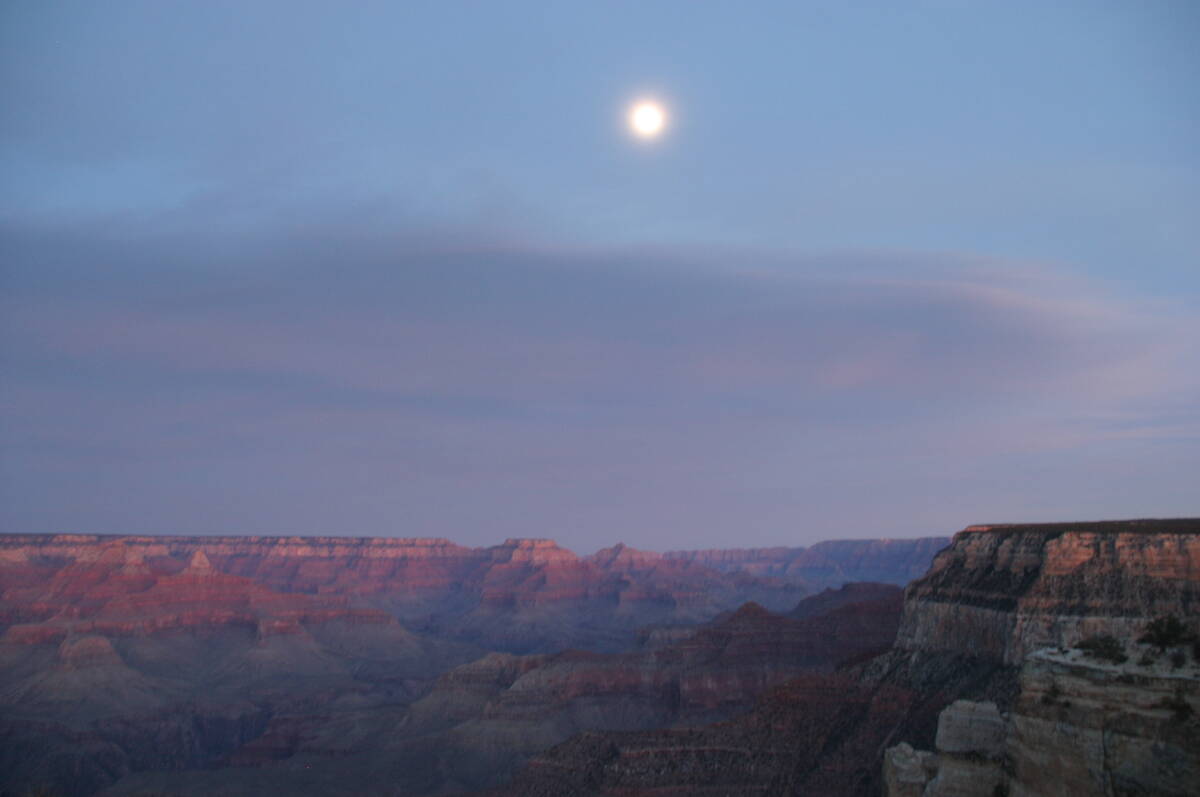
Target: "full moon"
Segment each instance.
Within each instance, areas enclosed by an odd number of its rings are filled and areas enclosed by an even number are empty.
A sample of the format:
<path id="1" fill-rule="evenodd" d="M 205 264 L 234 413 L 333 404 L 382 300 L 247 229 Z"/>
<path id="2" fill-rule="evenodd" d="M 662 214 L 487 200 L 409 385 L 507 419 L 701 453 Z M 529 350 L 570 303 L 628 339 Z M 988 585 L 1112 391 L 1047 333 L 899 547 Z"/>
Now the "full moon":
<path id="1" fill-rule="evenodd" d="M 651 101 L 642 101 L 637 103 L 630 109 L 628 118 L 630 127 L 634 134 L 642 138 L 653 138 L 660 134 L 665 127 L 666 119 L 666 113 L 660 105 Z"/>

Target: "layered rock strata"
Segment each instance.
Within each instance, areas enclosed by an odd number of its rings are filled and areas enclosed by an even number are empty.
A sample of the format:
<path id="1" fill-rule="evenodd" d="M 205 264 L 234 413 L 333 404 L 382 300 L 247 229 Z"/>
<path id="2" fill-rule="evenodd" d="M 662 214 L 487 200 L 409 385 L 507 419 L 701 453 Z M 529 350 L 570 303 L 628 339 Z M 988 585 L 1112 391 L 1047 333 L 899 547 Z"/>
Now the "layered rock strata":
<path id="1" fill-rule="evenodd" d="M 995 703 L 957 700 L 940 714 L 936 740 L 936 753 L 915 750 L 905 742 L 888 750 L 884 758 L 884 781 L 888 797 L 994 797 L 1003 781 L 1002 763 L 1005 751 L 1006 723 Z"/>
<path id="2" fill-rule="evenodd" d="M 905 742 L 890 749 L 885 756 L 884 776 L 888 797 L 991 797 L 1000 793 L 1016 797 L 1051 797 L 1062 794 L 1089 794 L 1128 797 L 1154 795 L 1177 797 L 1194 794 L 1200 775 L 1200 664 L 1195 659 L 1175 667 L 1153 652 L 1148 645 L 1132 650 L 1138 661 L 1105 662 L 1080 651 L 1040 650 L 1028 656 L 1021 670 L 1021 692 L 1011 711 L 1001 715 L 994 704 L 957 701 L 940 714 L 935 753 L 915 750 Z"/>
<path id="3" fill-rule="evenodd" d="M 46 785 L 62 795 L 89 795 L 102 788 L 168 792 L 186 781 L 199 793 L 255 791 L 274 774 L 294 793 L 312 792 L 304 779 L 319 769 L 333 793 L 372 787 L 359 771 L 403 783 L 407 792 L 450 791 L 488 782 L 534 753 L 583 728 L 637 728 L 726 716 L 781 680 L 890 643 L 900 614 L 898 589 L 874 616 L 854 611 L 793 621 L 754 607 L 726 616 L 746 598 L 762 597 L 775 607 L 792 608 L 803 588 L 741 573 L 731 574 L 619 545 L 582 558 L 548 540 L 517 539 L 475 550 L 437 539 L 173 537 L 72 535 L 2 535 L 0 539 L 0 787 Z M 574 646 L 628 650 L 644 622 L 675 623 L 672 639 L 623 656 L 557 651 Z M 437 682 L 437 676 L 490 650 L 507 650 Z M 724 618 L 694 639 L 697 621 Z"/>
<path id="4" fill-rule="evenodd" d="M 794 677 L 830 671 L 841 658 L 856 656 L 893 636 L 900 612 L 898 587 L 871 614 L 851 605 L 796 621 L 750 604 L 672 645 L 640 652 L 605 654 L 580 651 L 520 656 L 497 652 L 444 673 L 428 693 L 405 708 L 381 707 L 367 711 L 360 703 L 352 711 L 275 715 L 262 735 L 236 749 L 219 770 L 132 773 L 104 793 L 112 796 L 150 793 L 254 795 L 268 784 L 277 792 L 335 794 L 379 793 L 385 789 L 404 794 L 441 794 L 495 785 L 510 775 L 530 757 L 578 733 L 670 727 L 704 723 L 744 712 L 760 694 Z M 843 688 L 840 681 L 836 688 L 815 687 L 810 691 L 826 703 L 838 700 Z M 319 789 L 299 779 L 304 772 L 319 780 Z M 341 772 L 341 785 L 332 783 L 333 771 Z"/>
<path id="5" fill-rule="evenodd" d="M 988 745 L 969 749 L 967 760 L 938 733 L 936 753 L 920 753 L 907 744 L 892 747 L 886 758 L 885 779 L 893 795 L 1024 795 L 1093 794 L 1106 795 L 1190 795 L 1200 779 L 1200 667 L 1188 623 L 1200 613 L 1200 520 L 1181 519 L 1038 525 L 972 526 L 957 535 L 951 547 L 939 554 L 928 574 L 907 588 L 904 614 L 893 657 L 936 658 L 969 655 L 999 664 L 1001 672 L 1019 672 L 1015 696 L 1003 701 L 1003 743 L 997 754 L 994 735 Z M 1174 641 L 1138 644 L 1152 620 L 1165 616 L 1184 621 Z M 986 710 L 962 704 L 944 711 L 941 725 L 952 729 L 959 715 Z"/>
<path id="6" fill-rule="evenodd" d="M 1010 793 L 1015 797 L 1058 794 L 1063 784 L 1074 784 L 1077 789 L 1105 795 L 1193 795 L 1200 781 L 1200 663 L 1195 658 L 1176 668 L 1165 655 L 1148 662 L 1153 652 L 1144 646 L 1131 650 L 1131 659 L 1118 664 L 1100 661 L 1074 650 L 1064 654 L 1053 648 L 1030 655 L 1022 668 L 1022 693 L 1009 718 L 1006 741 Z"/>
<path id="7" fill-rule="evenodd" d="M 1078 717 L 1046 721 L 1047 705 L 1035 687 L 1045 654 L 1029 658 L 1029 650 L 1048 643 L 1067 647 L 1095 634 L 1123 634 L 1126 643 L 1158 615 L 1197 615 L 1199 521 L 1198 520 L 969 527 L 938 555 L 929 573 L 906 590 L 901 630 L 891 651 L 829 674 L 808 676 L 767 694 L 751 712 L 727 723 L 681 731 L 629 734 L 591 734 L 573 739 L 536 758 L 502 794 L 643 797 L 686 794 L 757 795 L 765 794 L 874 795 L 884 788 L 906 796 L 1026 794 L 1180 794 L 1178 783 L 1196 783 L 1190 751 L 1198 749 L 1190 719 L 1195 710 L 1188 686 L 1154 687 L 1136 700 L 1148 714 L 1121 706 L 1119 685 L 1139 675 L 1117 671 L 1101 676 L 1102 666 L 1088 659 L 1077 683 L 1059 685 L 1069 704 L 1089 705 Z M 1113 752 L 1097 769 L 1087 763 L 1096 740 Z M 832 692 L 842 696 L 837 708 L 822 696 Z M 1189 677 L 1183 664 L 1172 678 Z M 1056 730 L 1067 738 L 1052 744 Z"/>
<path id="8" fill-rule="evenodd" d="M 61 534 L 57 535 L 0 535 L 0 633 L 8 631 L 13 639 L 59 636 L 67 625 L 91 622 L 165 627 L 192 622 L 206 612 L 212 622 L 224 611 L 230 622 L 253 622 L 255 613 L 226 605 L 221 579 L 242 578 L 259 590 L 258 602 L 266 602 L 268 594 L 309 597 L 276 597 L 279 615 L 290 600 L 296 612 L 330 609 L 386 612 L 414 630 L 514 653 L 549 652 L 570 646 L 612 651 L 628 646 L 637 628 L 654 623 L 699 623 L 751 600 L 778 612 L 792 607 L 808 588 L 798 581 L 757 576 L 745 570 L 712 568 L 700 562 L 615 545 L 583 558 L 547 539 L 512 539 L 488 548 L 467 548 L 439 538 L 252 537 L 170 537 Z M 914 557 L 926 562 L 933 553 L 918 541 L 881 541 L 897 557 L 862 556 L 837 570 L 838 577 L 855 574 L 855 560 L 874 573 L 884 568 L 892 579 L 909 568 Z M 171 597 L 181 610 L 168 618 L 158 596 L 163 590 L 193 596 L 190 610 Z"/>
<path id="9" fill-rule="evenodd" d="M 970 653 L 1017 666 L 1030 651 L 1046 646 L 1071 646 L 1084 637 L 1104 633 L 1129 639 L 1150 618 L 1171 614 L 1187 617 L 1200 615 L 1200 520 L 1184 519 L 1065 524 L 972 526 L 955 536 L 953 544 L 937 555 L 928 573 L 909 586 L 897 646 L 900 650 Z"/>

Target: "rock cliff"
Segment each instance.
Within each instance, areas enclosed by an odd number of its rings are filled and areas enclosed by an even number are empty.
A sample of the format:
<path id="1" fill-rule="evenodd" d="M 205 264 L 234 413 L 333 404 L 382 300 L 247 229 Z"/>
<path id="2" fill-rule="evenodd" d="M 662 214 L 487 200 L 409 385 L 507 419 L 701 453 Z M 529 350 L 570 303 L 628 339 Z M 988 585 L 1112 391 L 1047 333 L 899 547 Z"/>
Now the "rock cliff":
<path id="1" fill-rule="evenodd" d="M 1200 611 L 1200 520 L 1184 519 L 1036 525 L 972 526 L 955 536 L 953 544 L 936 558 L 930 572 L 907 588 L 905 607 L 894 655 L 927 660 L 968 655 L 998 663 L 1000 673 L 1017 673 L 1015 688 L 997 709 L 966 702 L 949 707 L 942 714 L 934 752 L 922 753 L 905 744 L 890 749 L 886 758 L 885 777 L 891 795 L 948 796 L 1093 794 L 1104 795 L 1189 795 L 1200 781 L 1200 667 L 1193 629 L 1184 624 L 1173 640 L 1138 643 L 1156 617 L 1195 618 Z M 961 717 L 989 714 L 988 744 L 961 732 Z"/>
<path id="2" fill-rule="evenodd" d="M 1001 713 L 994 704 L 960 700 L 940 713 L 935 752 L 917 751 L 905 742 L 890 749 L 885 756 L 884 776 L 888 797 L 991 797 L 1000 793 L 1016 797 L 1050 797 L 1061 794 L 1089 794 L 1128 797 L 1151 794 L 1178 797 L 1193 794 L 1200 779 L 1200 664 L 1182 645 L 1177 651 L 1156 653 L 1150 645 L 1130 645 L 1131 658 L 1120 661 L 1098 659 L 1081 650 L 1046 649 L 1029 654 L 1021 668 L 1019 696 L 1009 712 Z"/>
<path id="3" fill-rule="evenodd" d="M 1150 618 L 1170 614 L 1193 616 L 1200 613 L 1200 520 L 1186 519 L 1028 525 L 972 525 L 954 537 L 953 544 L 937 555 L 928 573 L 909 586 L 897 646 L 900 650 L 956 652 L 988 657 L 1016 666 L 1032 650 L 1046 646 L 1069 646 L 1087 636 L 1104 633 L 1128 638 Z"/>

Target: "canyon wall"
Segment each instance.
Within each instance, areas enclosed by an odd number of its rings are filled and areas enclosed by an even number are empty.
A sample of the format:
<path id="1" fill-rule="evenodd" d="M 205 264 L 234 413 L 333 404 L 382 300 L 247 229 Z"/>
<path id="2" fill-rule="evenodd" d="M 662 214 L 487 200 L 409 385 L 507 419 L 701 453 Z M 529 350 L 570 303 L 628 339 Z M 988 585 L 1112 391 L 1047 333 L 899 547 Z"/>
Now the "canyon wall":
<path id="1" fill-rule="evenodd" d="M 1028 652 L 1044 646 L 1069 646 L 1087 636 L 1105 633 L 1127 638 L 1139 632 L 1147 619 L 1168 614 L 1191 617 L 1200 614 L 1200 520 L 1182 519 L 1063 524 L 971 526 L 955 536 L 952 544 L 936 556 L 928 574 L 909 585 L 897 645 L 900 650 L 956 652 L 989 657 L 1011 665 L 1019 664 Z"/>
<path id="2" fill-rule="evenodd" d="M 414 794 L 489 784 L 530 755 L 580 729 L 646 727 L 686 720 L 701 722 L 742 710 L 758 693 L 797 673 L 826 669 L 845 656 L 859 656 L 891 643 L 899 617 L 899 588 L 889 587 L 825 595 L 802 619 L 789 619 L 752 605 L 734 613 L 747 599 L 790 611 L 806 590 L 794 583 L 715 569 L 618 544 L 583 558 L 547 539 L 515 539 L 487 548 L 466 548 L 441 539 L 167 537 L 68 535 L 0 535 L 0 788 L 48 785 L 54 793 L 79 797 L 107 788 L 112 793 L 258 793 L 279 787 L 296 794 L 371 790 L 373 782 L 395 782 Z M 883 599 L 877 610 L 856 606 L 864 598 Z"/>
<path id="3" fill-rule="evenodd" d="M 1047 650 L 1029 655 L 1022 669 L 1020 697 L 1009 716 L 1006 744 L 1009 792 L 1014 797 L 1054 796 L 1063 783 L 1075 784 L 1092 793 L 1110 795 L 1194 795 L 1200 779 L 1200 660 L 1179 650 L 1186 658 L 1180 666 L 1173 666 L 1168 655 L 1155 656 L 1151 646 L 1130 646 L 1131 659 L 1120 664 L 1098 660 L 1076 651 Z"/>
<path id="4" fill-rule="evenodd" d="M 265 606 L 276 619 L 322 611 L 359 612 L 363 619 L 382 613 L 426 634 L 513 652 L 553 651 L 569 645 L 613 650 L 624 645 L 638 626 L 655 622 L 701 622 L 752 598 L 778 608 L 791 608 L 803 593 L 800 587 L 734 577 L 699 565 L 617 546 L 583 558 L 547 539 L 512 539 L 488 548 L 466 548 L 443 539 L 175 537 L 71 535 L 0 535 L 0 630 L 17 639 L 95 629 L 114 631 L 123 623 L 149 630 L 200 621 L 257 622 Z M 164 616 L 163 593 L 167 604 L 183 607 L 171 617 Z M 243 595 L 238 606 L 230 605 L 231 594 Z M 230 594 L 225 587 L 240 579 Z"/>
<path id="5" fill-rule="evenodd" d="M 798 620 L 776 615 L 751 603 L 671 644 L 614 655 L 579 651 L 519 656 L 496 652 L 443 673 L 427 692 L 408 705 L 367 703 L 363 699 L 309 700 L 303 711 L 275 712 L 257 737 L 242 742 L 217 767 L 179 769 L 161 767 L 130 773 L 102 793 L 107 797 L 153 794 L 188 795 L 220 794 L 241 797 L 265 793 L 312 794 L 446 794 L 493 786 L 506 779 L 532 756 L 579 733 L 700 725 L 744 712 L 760 694 L 800 675 L 830 672 L 840 660 L 874 650 L 893 637 L 899 616 L 900 590 L 890 586 L 891 593 L 866 606 L 848 604 Z M 336 785 L 329 773 L 340 773 Z"/>
<path id="6" fill-rule="evenodd" d="M 0 536 L 0 736 L 9 741 L 0 764 L 29 778 L 74 767 L 111 793 L 251 794 L 283 784 L 294 793 L 342 793 L 384 782 L 414 793 L 447 793 L 486 786 L 531 757 L 504 795 L 875 794 L 1011 794 L 1185 794 L 1200 772 L 1200 668 L 1191 640 L 1162 647 L 1136 641 L 1154 617 L 1173 615 L 1191 623 L 1200 613 L 1200 520 L 973 526 L 957 534 L 898 603 L 896 587 L 858 584 L 796 600 L 802 593 L 794 549 L 656 554 L 617 545 L 582 558 L 548 540 L 513 540 L 487 548 L 467 548 L 439 539 Z M 836 565 L 823 578 L 901 568 L 936 542 L 860 541 L 821 549 Z M 1110 634 L 1124 659 L 1106 660 L 1079 643 Z M 729 611 L 760 594 L 790 618 L 753 605 Z M 718 617 L 699 631 L 681 624 Z M 582 641 L 593 650 L 562 651 Z"/>
<path id="7" fill-rule="evenodd" d="M 919 751 L 904 742 L 888 750 L 883 763 L 887 797 L 1055 797 L 1061 794 L 1091 794 L 1109 797 L 1188 797 L 1200 782 L 1200 663 L 1187 644 L 1170 651 L 1135 644 L 1126 646 L 1126 660 L 1105 660 L 1078 649 L 1046 649 L 1029 654 L 1021 668 L 1019 697 L 1005 713 L 994 704 L 960 700 L 941 712 L 934 751 Z"/>
<path id="8" fill-rule="evenodd" d="M 990 797 L 994 794 L 1040 797 L 1062 794 L 1132 795 L 1189 795 L 1200 781 L 1200 657 L 1195 619 L 1200 613 L 1200 520 L 1182 519 L 1043 525 L 973 526 L 958 534 L 924 577 L 909 586 L 895 654 L 928 659 L 969 656 L 1000 663 L 1005 671 L 1017 673 L 1015 693 L 999 705 L 962 700 L 942 711 L 935 749 L 921 752 L 905 742 L 890 748 L 885 758 L 884 777 L 890 797 Z M 1179 624 L 1172 639 L 1145 637 L 1154 620 L 1173 616 Z"/>
<path id="9" fill-rule="evenodd" d="M 668 795 L 877 795 L 884 789 L 894 797 L 1113 795 L 1194 793 L 1200 752 L 1195 654 L 1189 646 L 1154 653 L 1134 641 L 1158 615 L 1197 616 L 1199 520 L 1170 520 L 1041 525 L 973 526 L 956 535 L 925 576 L 906 588 L 901 626 L 894 647 L 879 656 L 848 663 L 835 673 L 806 675 L 765 694 L 750 712 L 720 725 L 652 732 L 583 734 L 536 757 L 500 796 L 661 797 Z M 1126 670 L 1066 648 L 1097 634 L 1120 635 L 1134 669 Z M 760 562 L 781 555 L 738 552 L 729 558 Z M 813 603 L 841 601 L 838 595 L 810 597 Z"/>
<path id="10" fill-rule="evenodd" d="M 681 557 L 637 550 L 621 544 L 581 557 L 547 539 L 510 539 L 499 545 L 471 549 L 440 538 L 265 537 L 210 536 L 206 537 L 61 535 L 0 535 L 0 632 L 15 638 L 63 635 L 69 627 L 98 623 L 111 629 L 122 623 L 167 625 L 194 621 L 199 614 L 227 613 L 229 622 L 257 622 L 257 614 L 243 606 L 235 611 L 221 591 L 221 579 L 240 578 L 258 588 L 257 604 L 266 605 L 269 592 L 278 612 L 351 611 L 384 612 L 414 630 L 487 648 L 517 653 L 548 652 L 571 646 L 613 651 L 628 645 L 638 627 L 659 623 L 696 624 L 752 600 L 774 611 L 787 611 L 814 586 L 859 579 L 862 572 L 881 582 L 902 580 L 918 559 L 926 567 L 933 552 L 929 541 L 856 541 L 824 578 L 778 578 L 731 566 L 710 567 L 705 557 Z M 156 596 L 165 590 L 189 596 L 191 608 L 167 619 Z M 207 567 L 206 580 L 193 578 L 194 559 Z"/>

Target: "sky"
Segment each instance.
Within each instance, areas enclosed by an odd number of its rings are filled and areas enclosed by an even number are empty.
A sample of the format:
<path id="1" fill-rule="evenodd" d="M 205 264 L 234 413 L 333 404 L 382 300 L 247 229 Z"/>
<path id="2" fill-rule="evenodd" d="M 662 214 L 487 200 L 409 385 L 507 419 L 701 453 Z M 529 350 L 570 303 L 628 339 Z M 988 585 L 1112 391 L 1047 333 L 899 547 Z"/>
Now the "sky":
<path id="1" fill-rule="evenodd" d="M 1181 2 L 572 2 L 69 2 L 10 2 L 0 5 L 0 532 L 443 536 L 471 546 L 547 536 L 583 553 L 620 541 L 647 549 L 807 545 L 822 539 L 943 535 L 972 523 L 1200 515 L 1200 492 L 1200 5 Z M 635 139 L 625 125 L 629 104 L 649 96 L 663 103 L 669 124 L 655 140 Z"/>

